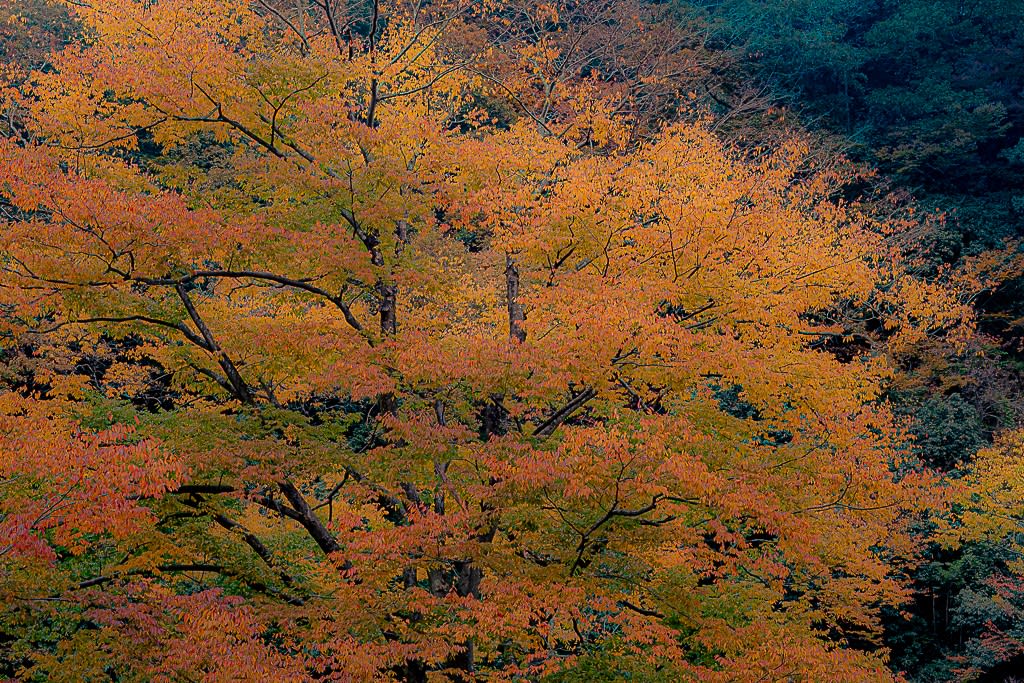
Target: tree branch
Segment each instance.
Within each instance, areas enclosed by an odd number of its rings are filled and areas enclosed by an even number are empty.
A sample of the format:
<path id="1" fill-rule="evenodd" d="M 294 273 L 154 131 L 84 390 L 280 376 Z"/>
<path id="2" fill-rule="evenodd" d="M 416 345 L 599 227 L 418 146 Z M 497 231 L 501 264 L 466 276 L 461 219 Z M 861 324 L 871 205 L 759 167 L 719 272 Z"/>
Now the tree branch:
<path id="1" fill-rule="evenodd" d="M 549 436 L 575 412 L 591 400 L 597 396 L 597 391 L 591 387 L 586 387 L 584 390 L 574 396 L 561 408 L 557 410 L 546 420 L 536 427 L 532 435 L 541 438 L 545 438 Z"/>

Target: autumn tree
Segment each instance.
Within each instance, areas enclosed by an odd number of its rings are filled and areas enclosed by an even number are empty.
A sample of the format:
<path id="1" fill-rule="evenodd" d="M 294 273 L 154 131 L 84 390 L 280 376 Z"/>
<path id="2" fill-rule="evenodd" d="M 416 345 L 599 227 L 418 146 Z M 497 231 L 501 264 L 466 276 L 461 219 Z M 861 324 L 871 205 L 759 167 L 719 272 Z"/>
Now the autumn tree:
<path id="1" fill-rule="evenodd" d="M 878 608 L 904 600 L 903 573 L 917 551 L 907 528 L 931 501 L 930 476 L 906 455 L 906 433 L 879 396 L 891 369 L 876 346 L 840 359 L 823 341 L 867 334 L 894 349 L 939 332 L 956 336 L 970 327 L 969 310 L 951 289 L 911 278 L 893 236 L 901 225 L 877 222 L 832 198 L 839 180 L 798 142 L 740 153 L 719 141 L 701 119 L 669 121 L 641 137 L 622 87 L 575 72 L 558 81 L 558 108 L 524 100 L 531 72 L 540 81 L 571 45 L 516 35 L 497 54 L 467 40 L 523 8 L 499 3 L 380 4 L 99 0 L 71 6 L 85 36 L 3 95 L 25 114 L 0 144 L 4 377 L 0 515 L 3 664 L 11 675 L 41 678 L 351 680 L 535 679 L 597 668 L 681 680 L 892 680 L 877 642 Z"/>

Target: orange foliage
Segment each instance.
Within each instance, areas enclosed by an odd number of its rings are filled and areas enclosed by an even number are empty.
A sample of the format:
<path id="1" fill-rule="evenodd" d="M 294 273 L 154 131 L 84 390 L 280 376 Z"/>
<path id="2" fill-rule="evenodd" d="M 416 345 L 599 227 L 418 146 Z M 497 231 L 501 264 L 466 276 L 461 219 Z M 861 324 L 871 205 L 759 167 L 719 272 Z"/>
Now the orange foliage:
<path id="1" fill-rule="evenodd" d="M 565 70 L 571 49 L 608 45 L 583 31 L 579 42 L 562 40 L 556 6 L 508 9 L 507 42 L 492 39 L 503 4 L 373 5 L 367 17 L 317 3 L 97 0 L 73 7 L 91 39 L 54 55 L 52 68 L 6 94 L 29 112 L 19 138 L 0 141 L 0 188 L 7 218 L 0 241 L 4 339 L 22 377 L 6 395 L 0 485 L 15 488 L 0 509 L 10 547 L 0 559 L 0 594 L 13 603 L 10 624 L 87 613 L 98 628 L 54 636 L 57 646 L 28 650 L 26 672 L 115 670 L 120 677 L 280 680 L 517 679 L 562 671 L 598 651 L 697 680 L 891 680 L 884 654 L 846 646 L 878 634 L 878 608 L 903 601 L 902 572 L 917 550 L 907 528 L 932 501 L 931 478 L 906 463 L 905 434 L 879 397 L 891 370 L 882 354 L 864 352 L 843 363 L 820 343 L 864 334 L 897 347 L 939 332 L 969 332 L 970 311 L 952 291 L 911 277 L 886 226 L 831 198 L 839 179 L 815 164 L 802 142 L 741 152 L 720 142 L 700 118 L 656 127 L 626 105 L 656 83 L 660 113 L 672 69 L 609 69 L 607 79 Z M 139 393 L 158 381 L 168 395 L 161 411 L 141 411 Z M 89 432 L 73 420 L 104 422 L 104 409 L 139 421 Z M 74 370 L 82 355 L 108 362 L 88 381 Z M 690 63 L 686 53 L 666 53 L 665 64 Z M 57 545 L 90 560 L 72 564 Z M 27 592 L 61 601 L 22 602 Z M 869 332 L 852 313 L 879 322 Z M 45 581 L 25 578 L 45 564 Z M 523 26 L 554 24 L 535 36 Z"/>

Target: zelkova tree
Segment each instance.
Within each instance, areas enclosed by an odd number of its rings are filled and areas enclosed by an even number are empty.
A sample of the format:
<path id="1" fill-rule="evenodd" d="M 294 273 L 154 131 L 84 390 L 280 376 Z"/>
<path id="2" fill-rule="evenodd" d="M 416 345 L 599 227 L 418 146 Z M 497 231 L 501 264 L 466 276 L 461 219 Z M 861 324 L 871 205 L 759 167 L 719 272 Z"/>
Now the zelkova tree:
<path id="1" fill-rule="evenodd" d="M 579 675 L 676 680 L 892 680 L 875 638 L 878 608 L 903 601 L 902 573 L 917 551 L 908 529 L 932 501 L 929 476 L 906 457 L 905 434 L 878 396 L 890 371 L 882 349 L 971 326 L 955 292 L 914 280 L 891 237 L 900 226 L 875 222 L 833 199 L 838 181 L 796 140 L 775 150 L 726 148 L 701 121 L 675 122 L 640 135 L 629 103 L 643 99 L 644 82 L 664 93 L 678 74 L 592 69 L 559 78 L 538 108 L 536 75 L 564 49 L 556 5 L 535 33 L 494 28 L 521 11 L 498 3 L 375 4 L 97 0 L 72 6 L 85 38 L 52 57 L 50 68 L 7 88 L 7 136 L 0 145 L 3 383 L 0 464 L 0 658 L 9 675 L 52 680 L 507 680 Z"/>

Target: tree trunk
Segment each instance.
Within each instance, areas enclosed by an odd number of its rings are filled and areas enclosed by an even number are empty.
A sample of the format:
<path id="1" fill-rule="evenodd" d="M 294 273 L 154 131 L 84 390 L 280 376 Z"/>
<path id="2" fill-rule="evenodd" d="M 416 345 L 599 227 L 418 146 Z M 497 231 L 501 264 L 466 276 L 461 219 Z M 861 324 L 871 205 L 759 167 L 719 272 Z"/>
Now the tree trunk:
<path id="1" fill-rule="evenodd" d="M 380 326 L 381 333 L 386 336 L 391 336 L 397 333 L 396 300 L 397 302 L 397 286 L 393 284 L 387 284 L 382 281 L 375 285 L 380 299 L 379 304 Z"/>
<path id="2" fill-rule="evenodd" d="M 520 274 L 515 261 L 511 255 L 507 254 L 505 274 L 510 338 L 516 339 L 521 343 L 526 341 L 526 332 L 523 326 L 526 316 L 522 305 L 519 300 L 520 288 Z"/>

